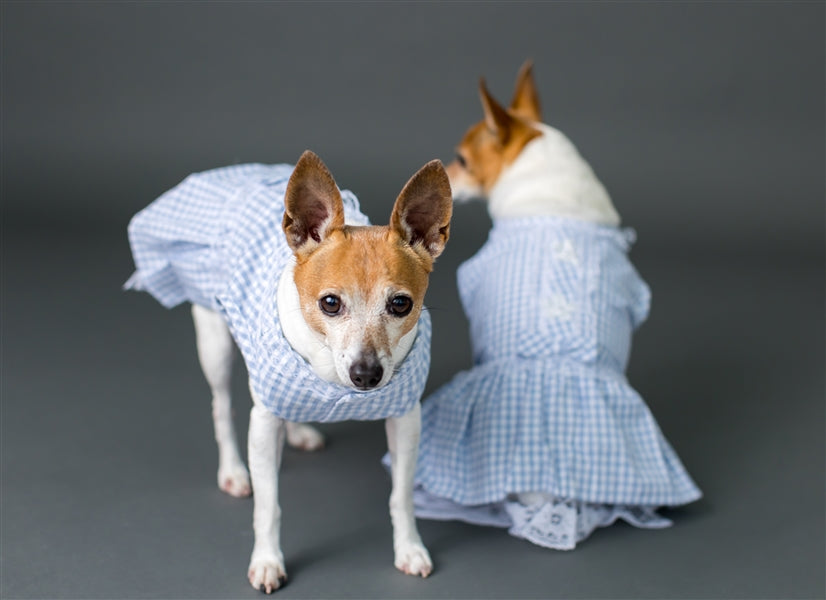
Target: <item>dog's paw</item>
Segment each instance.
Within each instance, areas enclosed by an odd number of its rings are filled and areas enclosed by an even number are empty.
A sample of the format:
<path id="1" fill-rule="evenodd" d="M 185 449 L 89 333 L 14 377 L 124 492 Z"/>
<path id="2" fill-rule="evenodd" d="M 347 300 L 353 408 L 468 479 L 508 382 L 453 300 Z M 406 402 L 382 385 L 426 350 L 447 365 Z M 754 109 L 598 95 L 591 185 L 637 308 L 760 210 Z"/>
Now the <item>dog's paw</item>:
<path id="1" fill-rule="evenodd" d="M 394 566 L 406 574 L 427 577 L 432 571 L 433 567 L 431 558 L 426 548 L 420 543 L 409 542 L 401 545 L 396 549 Z"/>
<path id="2" fill-rule="evenodd" d="M 309 425 L 301 423 L 293 423 L 287 422 L 287 441 L 290 446 L 305 451 L 314 451 L 322 449 L 325 443 L 324 436 L 316 429 Z"/>
<path id="3" fill-rule="evenodd" d="M 287 581 L 287 577 L 282 558 L 271 555 L 270 556 L 252 557 L 248 572 L 248 578 L 253 588 L 269 595 L 284 585 Z"/>
<path id="4" fill-rule="evenodd" d="M 219 488 L 230 495 L 238 498 L 249 497 L 252 492 L 249 473 L 243 465 L 235 465 L 230 467 L 225 467 L 219 468 L 217 478 Z"/>

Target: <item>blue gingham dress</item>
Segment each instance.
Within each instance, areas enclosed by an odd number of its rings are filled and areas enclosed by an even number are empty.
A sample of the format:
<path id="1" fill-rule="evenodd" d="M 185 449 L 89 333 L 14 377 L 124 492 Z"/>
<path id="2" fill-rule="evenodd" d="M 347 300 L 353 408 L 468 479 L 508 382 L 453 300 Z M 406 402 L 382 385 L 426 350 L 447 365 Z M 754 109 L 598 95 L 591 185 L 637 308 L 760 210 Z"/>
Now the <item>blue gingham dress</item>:
<path id="1" fill-rule="evenodd" d="M 459 374 L 424 401 L 420 458 L 416 474 L 418 515 L 433 518 L 458 518 L 474 522 L 511 527 L 512 533 L 550 547 L 570 548 L 594 528 L 620 517 L 640 526 L 660 527 L 670 523 L 652 512 L 655 507 L 679 505 L 698 499 L 701 494 L 662 433 L 643 400 L 624 377 L 633 330 L 648 316 L 650 290 L 626 257 L 634 232 L 565 218 L 543 217 L 496 220 L 485 245 L 458 269 L 459 293 L 470 324 L 474 368 Z M 514 494 L 539 491 L 552 498 L 550 508 L 526 507 L 514 501 Z M 565 519 L 565 506 L 572 517 L 571 531 L 561 534 L 550 525 Z"/>
<path id="2" fill-rule="evenodd" d="M 129 226 L 129 238 L 137 270 L 124 287 L 148 292 L 167 308 L 187 301 L 222 313 L 246 362 L 251 387 L 260 401 L 277 416 L 296 422 L 316 421 L 371 420 L 407 414 L 421 398 L 429 371 L 431 323 L 427 310 L 422 311 L 413 347 L 389 383 L 380 389 L 363 392 L 322 380 L 312 370 L 309 364 L 291 348 L 281 330 L 276 300 L 277 284 L 292 255 L 282 230 L 285 188 L 293 169 L 291 165 L 242 164 L 193 174 L 134 216 Z M 368 218 L 359 211 L 358 199 L 350 191 L 341 191 L 347 224 L 368 225 Z"/>

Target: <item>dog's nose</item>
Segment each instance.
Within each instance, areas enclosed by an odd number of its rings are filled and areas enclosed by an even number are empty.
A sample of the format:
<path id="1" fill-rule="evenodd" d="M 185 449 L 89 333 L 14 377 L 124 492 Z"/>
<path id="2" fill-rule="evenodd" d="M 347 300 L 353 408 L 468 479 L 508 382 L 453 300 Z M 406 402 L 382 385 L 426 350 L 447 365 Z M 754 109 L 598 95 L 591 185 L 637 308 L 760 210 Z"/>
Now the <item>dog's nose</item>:
<path id="1" fill-rule="evenodd" d="M 350 379 L 357 388 L 364 390 L 370 389 L 376 387 L 381 380 L 383 373 L 383 368 L 376 357 L 366 357 L 358 360 L 352 364 L 349 370 Z"/>

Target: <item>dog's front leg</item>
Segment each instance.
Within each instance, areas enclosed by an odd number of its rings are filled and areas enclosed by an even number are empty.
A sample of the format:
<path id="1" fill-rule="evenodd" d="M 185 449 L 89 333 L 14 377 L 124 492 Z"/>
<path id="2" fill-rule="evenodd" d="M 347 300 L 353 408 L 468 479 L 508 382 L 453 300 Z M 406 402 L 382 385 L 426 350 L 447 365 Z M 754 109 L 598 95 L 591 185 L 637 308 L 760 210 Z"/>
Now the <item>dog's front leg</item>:
<path id="1" fill-rule="evenodd" d="M 278 472 L 285 436 L 284 421 L 271 413 L 267 409 L 256 402 L 251 410 L 248 446 L 248 457 L 254 497 L 254 507 L 253 524 L 255 540 L 248 573 L 249 581 L 253 587 L 268 594 L 273 592 L 286 582 L 287 577 L 280 545 L 280 526 L 281 512 L 278 500 Z"/>
<path id="2" fill-rule="evenodd" d="M 386 419 L 386 429 L 392 468 L 392 488 L 389 505 L 393 531 L 395 558 L 394 564 L 399 569 L 408 574 L 426 577 L 432 572 L 432 562 L 428 552 L 422 542 L 416 527 L 413 505 L 413 486 L 421 427 L 421 409 L 418 402 L 414 409 L 404 416 Z"/>

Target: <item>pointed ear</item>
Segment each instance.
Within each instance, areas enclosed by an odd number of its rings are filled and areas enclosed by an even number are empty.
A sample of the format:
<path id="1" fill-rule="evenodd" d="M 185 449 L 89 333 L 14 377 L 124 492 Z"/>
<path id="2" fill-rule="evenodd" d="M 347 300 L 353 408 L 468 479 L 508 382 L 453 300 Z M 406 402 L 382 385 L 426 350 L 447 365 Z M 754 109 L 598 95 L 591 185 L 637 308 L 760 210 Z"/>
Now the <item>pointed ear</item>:
<path id="1" fill-rule="evenodd" d="M 484 79 L 480 79 L 479 87 L 480 97 L 484 112 L 484 119 L 488 130 L 496 136 L 500 143 L 504 144 L 508 139 L 515 120 L 505 110 L 489 93 L 486 87 Z"/>
<path id="2" fill-rule="evenodd" d="M 433 160 L 420 169 L 406 184 L 397 199 L 391 216 L 390 227 L 394 230 L 411 246 L 419 244 L 434 258 L 441 254 L 449 237 L 449 230 L 452 211 L 452 197 L 450 183 L 440 160 Z"/>
<path id="3" fill-rule="evenodd" d="M 541 122 L 541 108 L 537 90 L 533 76 L 533 63 L 529 58 L 521 67 L 518 74 L 513 98 L 510 105 L 510 111 L 519 116 L 524 117 L 537 122 Z"/>
<path id="4" fill-rule="evenodd" d="M 333 230 L 344 227 L 344 214 L 341 196 L 332 175 L 318 156 L 309 150 L 304 152 L 296 164 L 287 186 L 285 194 L 285 212 L 282 225 L 288 244 L 296 255 L 312 252 Z"/>

